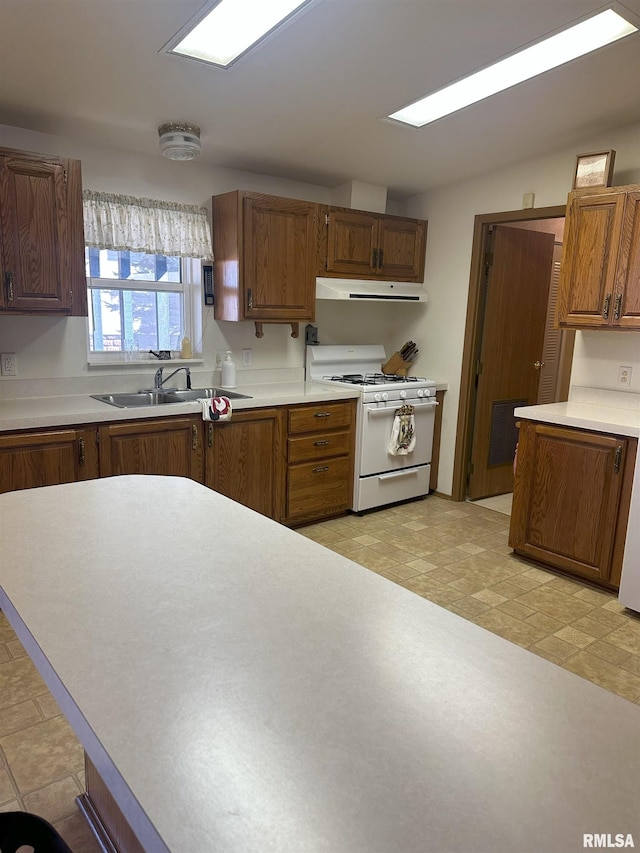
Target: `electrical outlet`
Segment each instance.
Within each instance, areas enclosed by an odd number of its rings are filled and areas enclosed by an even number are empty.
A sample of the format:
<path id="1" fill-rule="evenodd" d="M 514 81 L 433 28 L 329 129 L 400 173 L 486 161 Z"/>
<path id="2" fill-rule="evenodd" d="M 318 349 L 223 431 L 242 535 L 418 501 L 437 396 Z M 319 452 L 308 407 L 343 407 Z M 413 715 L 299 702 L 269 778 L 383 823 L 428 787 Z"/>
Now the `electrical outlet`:
<path id="1" fill-rule="evenodd" d="M 618 373 L 618 387 L 626 390 L 630 389 L 631 382 L 632 370 L 631 366 L 620 366 Z"/>
<path id="2" fill-rule="evenodd" d="M 15 353 L 2 353 L 0 356 L 0 362 L 1 374 L 5 376 L 17 376 L 17 358 Z"/>
<path id="3" fill-rule="evenodd" d="M 220 351 L 220 350 L 216 352 L 216 367 L 221 367 L 223 363 L 226 351 Z"/>
<path id="4" fill-rule="evenodd" d="M 242 362 L 243 366 L 248 367 L 252 365 L 252 348 L 246 348 L 242 350 Z"/>

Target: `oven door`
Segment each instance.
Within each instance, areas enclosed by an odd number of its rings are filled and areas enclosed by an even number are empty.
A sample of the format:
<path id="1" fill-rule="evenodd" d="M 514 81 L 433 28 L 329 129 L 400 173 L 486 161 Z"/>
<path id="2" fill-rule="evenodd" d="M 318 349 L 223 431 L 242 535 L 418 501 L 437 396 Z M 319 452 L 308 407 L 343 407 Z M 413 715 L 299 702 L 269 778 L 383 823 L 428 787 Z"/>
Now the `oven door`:
<path id="1" fill-rule="evenodd" d="M 427 465 L 431 462 L 434 430 L 436 402 L 433 398 L 426 399 L 416 398 L 400 402 L 368 403 L 363 404 L 360 440 L 360 465 L 359 476 L 364 477 L 405 468 Z M 402 404 L 414 406 L 415 444 L 414 450 L 405 455 L 395 455 L 389 452 L 389 448 L 396 411 Z"/>

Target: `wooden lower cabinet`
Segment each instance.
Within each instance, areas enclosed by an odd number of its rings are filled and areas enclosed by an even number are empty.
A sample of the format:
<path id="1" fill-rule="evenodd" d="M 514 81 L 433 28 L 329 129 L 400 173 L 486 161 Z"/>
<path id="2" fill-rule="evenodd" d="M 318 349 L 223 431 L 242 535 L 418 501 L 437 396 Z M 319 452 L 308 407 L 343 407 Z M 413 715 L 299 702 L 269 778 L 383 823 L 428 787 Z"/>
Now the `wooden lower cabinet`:
<path id="1" fill-rule="evenodd" d="M 114 422 L 100 425 L 98 429 L 99 443 L 100 476 L 108 476 L 128 474 L 146 474 L 182 476 L 203 482 L 202 418 L 196 415 L 181 417 L 163 417 L 143 420 Z"/>
<path id="2" fill-rule="evenodd" d="M 66 483 L 98 477 L 98 460 L 95 428 L 81 427 L 64 429 L 22 433 L 8 433 L 0 435 L 0 493 L 10 491 Z"/>
<path id="3" fill-rule="evenodd" d="M 301 524 L 341 514 L 351 506 L 353 489 L 355 427 L 356 414 L 355 400 L 288 407 L 283 416 L 286 424 L 285 469 L 285 485 L 283 497 L 282 522 L 292 525 Z"/>
<path id="4" fill-rule="evenodd" d="M 268 517 L 276 518 L 276 502 L 278 447 L 278 431 L 277 410 L 273 408 L 234 412 L 231 422 L 205 422 L 205 485 L 214 490 Z"/>
<path id="5" fill-rule="evenodd" d="M 546 565 L 614 589 L 619 587 L 637 445 L 637 440 L 625 437 L 522 420 L 520 433 L 509 542 L 515 552 Z"/>

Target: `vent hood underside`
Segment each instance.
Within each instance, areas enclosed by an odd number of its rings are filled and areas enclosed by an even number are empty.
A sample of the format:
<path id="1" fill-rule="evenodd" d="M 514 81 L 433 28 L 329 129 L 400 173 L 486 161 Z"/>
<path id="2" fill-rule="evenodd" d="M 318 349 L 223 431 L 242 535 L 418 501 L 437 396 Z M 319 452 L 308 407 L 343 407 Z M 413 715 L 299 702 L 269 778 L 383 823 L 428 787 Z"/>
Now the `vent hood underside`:
<path id="1" fill-rule="evenodd" d="M 427 296 L 422 284 L 416 283 L 325 278 L 318 277 L 316 281 L 316 298 L 327 300 L 341 300 L 364 301 L 423 303 L 427 301 Z"/>

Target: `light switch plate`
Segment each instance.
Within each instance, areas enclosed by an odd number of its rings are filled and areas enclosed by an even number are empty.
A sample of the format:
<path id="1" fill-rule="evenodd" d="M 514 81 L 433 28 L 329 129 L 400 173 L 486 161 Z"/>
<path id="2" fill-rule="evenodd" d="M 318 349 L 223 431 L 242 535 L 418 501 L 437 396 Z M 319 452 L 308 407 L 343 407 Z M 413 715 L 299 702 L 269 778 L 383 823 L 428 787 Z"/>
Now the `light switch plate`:
<path id="1" fill-rule="evenodd" d="M 0 356 L 0 365 L 1 375 L 6 376 L 17 376 L 17 358 L 15 353 L 2 353 Z"/>

